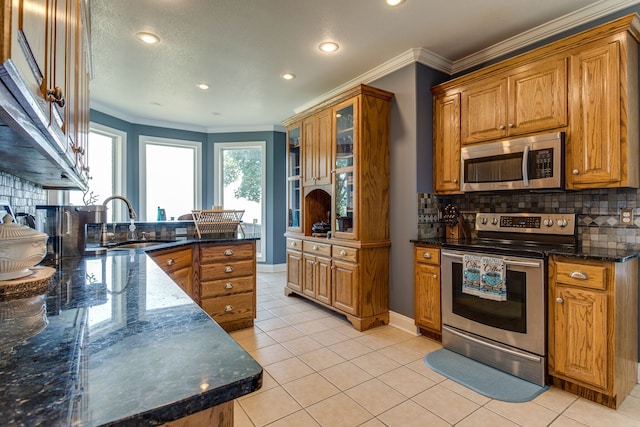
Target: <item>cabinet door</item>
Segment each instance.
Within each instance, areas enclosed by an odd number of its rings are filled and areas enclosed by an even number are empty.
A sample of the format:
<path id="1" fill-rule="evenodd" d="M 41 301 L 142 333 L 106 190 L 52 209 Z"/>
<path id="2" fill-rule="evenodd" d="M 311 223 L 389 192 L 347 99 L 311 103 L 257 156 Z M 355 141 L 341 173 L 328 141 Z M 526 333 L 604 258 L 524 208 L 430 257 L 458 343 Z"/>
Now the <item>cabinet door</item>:
<path id="1" fill-rule="evenodd" d="M 302 174 L 303 186 L 311 186 L 315 185 L 315 160 L 317 156 L 316 152 L 318 151 L 318 118 L 316 114 L 303 121 L 302 154 Z"/>
<path id="2" fill-rule="evenodd" d="M 566 182 L 568 188 L 600 187 L 615 186 L 621 179 L 620 112 L 620 48 L 618 40 L 605 45 L 589 45 L 570 57 L 570 131 L 567 138 Z"/>
<path id="3" fill-rule="evenodd" d="M 550 374 L 577 380 L 602 389 L 607 389 L 609 385 L 608 377 L 610 360 L 608 347 L 607 302 L 606 293 L 556 285 L 550 301 L 550 312 L 552 316 L 552 332 L 555 345 L 549 347 L 550 358 L 549 367 Z"/>
<path id="4" fill-rule="evenodd" d="M 461 163 L 460 154 L 460 93 L 447 96 L 439 96 L 435 98 L 434 105 L 434 185 L 436 193 L 460 193 L 460 167 Z"/>
<path id="5" fill-rule="evenodd" d="M 326 304 L 331 304 L 331 258 L 317 257 L 316 264 L 316 298 L 317 300 Z"/>
<path id="6" fill-rule="evenodd" d="M 289 249 L 286 253 L 287 275 L 287 286 L 292 289 L 301 292 L 302 290 L 302 273 L 303 269 L 302 260 L 302 253 L 297 251 L 289 251 Z"/>
<path id="7" fill-rule="evenodd" d="M 178 249 L 171 249 L 156 251 L 151 251 L 147 253 L 153 260 L 159 266 L 191 297 L 194 298 L 193 287 L 192 260 L 192 252 L 191 248 L 180 248 Z"/>
<path id="8" fill-rule="evenodd" d="M 75 164 L 75 154 L 69 145 L 64 131 L 66 126 L 67 112 L 69 75 L 67 73 L 71 73 L 72 69 L 67 69 L 68 64 L 67 57 L 71 50 L 67 43 L 72 39 L 67 37 L 67 23 L 69 7 L 72 0 L 50 0 L 51 16 L 48 36 L 50 41 L 48 48 L 49 53 L 47 59 L 49 64 L 46 94 L 50 101 L 50 118 L 49 125 L 58 134 L 61 141 L 65 141 L 64 149 L 71 164 Z"/>
<path id="9" fill-rule="evenodd" d="M 414 310 L 415 324 L 420 327 L 432 330 L 432 331 L 441 332 L 441 310 L 440 287 L 440 266 L 421 263 L 416 262 L 415 266 L 414 275 L 415 296 L 414 297 Z"/>
<path id="10" fill-rule="evenodd" d="M 507 135 L 506 119 L 507 115 L 506 107 L 507 103 L 507 78 L 501 79 L 490 79 L 466 87 L 462 94 L 461 103 L 461 140 L 462 144 L 467 144 L 500 138 Z"/>
<path id="11" fill-rule="evenodd" d="M 318 138 L 315 165 L 315 169 L 316 185 L 325 185 L 331 183 L 332 143 L 332 114 L 331 109 L 318 113 Z"/>
<path id="12" fill-rule="evenodd" d="M 359 311 L 358 298 L 359 292 L 358 283 L 358 264 L 355 264 L 334 260 L 333 265 L 333 279 L 332 283 L 333 289 L 333 306 L 342 311 L 357 316 Z"/>
<path id="13" fill-rule="evenodd" d="M 287 208 L 287 228 L 290 230 L 300 232 L 301 228 L 302 215 L 301 170 L 302 161 L 301 152 L 301 129 L 302 125 L 299 123 L 289 127 L 287 131 Z"/>
<path id="14" fill-rule="evenodd" d="M 509 76 L 508 121 L 507 126 L 509 135 L 523 134 L 566 126 L 567 122 L 567 98 L 566 59 L 557 60 L 525 66 L 523 70 Z"/>
<path id="15" fill-rule="evenodd" d="M 303 276 L 302 291 L 304 294 L 315 298 L 316 294 L 316 257 L 305 253 L 303 255 Z"/>

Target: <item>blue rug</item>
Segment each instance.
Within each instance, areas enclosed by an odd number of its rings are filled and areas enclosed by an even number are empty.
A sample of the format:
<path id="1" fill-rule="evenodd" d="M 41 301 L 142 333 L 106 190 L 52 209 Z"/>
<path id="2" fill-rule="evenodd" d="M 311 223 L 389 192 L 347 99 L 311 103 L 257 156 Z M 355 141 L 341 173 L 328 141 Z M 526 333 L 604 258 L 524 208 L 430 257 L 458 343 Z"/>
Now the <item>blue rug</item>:
<path id="1" fill-rule="evenodd" d="M 424 359 L 425 364 L 438 373 L 464 386 L 490 398 L 508 402 L 528 402 L 549 388 L 546 386 L 540 386 L 501 371 L 446 349 L 441 349 L 426 355 Z"/>

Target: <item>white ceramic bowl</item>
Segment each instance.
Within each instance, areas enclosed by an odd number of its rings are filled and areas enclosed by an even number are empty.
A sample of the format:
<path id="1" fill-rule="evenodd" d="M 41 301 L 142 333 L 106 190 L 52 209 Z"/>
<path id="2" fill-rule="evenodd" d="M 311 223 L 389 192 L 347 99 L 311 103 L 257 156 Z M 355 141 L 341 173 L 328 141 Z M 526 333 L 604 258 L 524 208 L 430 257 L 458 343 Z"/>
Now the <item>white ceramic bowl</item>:
<path id="1" fill-rule="evenodd" d="M 4 223 L 0 224 L 0 281 L 12 280 L 27 276 L 33 272 L 29 269 L 41 261 L 46 254 L 47 235 L 25 226 L 10 222 L 11 218 L 4 218 Z"/>

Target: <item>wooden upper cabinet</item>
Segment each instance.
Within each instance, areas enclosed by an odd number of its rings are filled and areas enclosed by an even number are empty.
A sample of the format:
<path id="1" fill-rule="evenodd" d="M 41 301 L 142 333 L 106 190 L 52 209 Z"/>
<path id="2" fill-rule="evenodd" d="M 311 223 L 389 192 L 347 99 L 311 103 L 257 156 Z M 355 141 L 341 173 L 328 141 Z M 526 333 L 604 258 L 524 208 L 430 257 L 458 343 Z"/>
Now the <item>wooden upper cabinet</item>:
<path id="1" fill-rule="evenodd" d="M 331 183 L 331 138 L 332 134 L 331 129 L 331 110 L 329 109 L 311 116 L 304 120 L 303 125 L 303 186 L 307 186 L 326 185 Z"/>
<path id="2" fill-rule="evenodd" d="M 434 189 L 437 194 L 450 193 L 460 193 L 460 138 L 460 94 L 456 93 L 451 95 L 441 95 L 434 98 L 434 185 Z"/>
<path id="3" fill-rule="evenodd" d="M 567 188 L 620 187 L 638 187 L 637 80 L 637 48 L 627 48 L 625 38 L 614 37 L 607 43 L 598 42 L 590 44 L 575 52 L 570 58 L 570 99 L 571 121 L 567 137 L 566 155 L 566 168 Z"/>
<path id="4" fill-rule="evenodd" d="M 566 58 L 549 61 L 536 61 L 497 76 L 481 80 L 466 86 L 462 92 L 461 126 L 462 144 L 468 144 L 516 135 L 520 135 L 565 126 L 567 122 L 567 97 Z"/>

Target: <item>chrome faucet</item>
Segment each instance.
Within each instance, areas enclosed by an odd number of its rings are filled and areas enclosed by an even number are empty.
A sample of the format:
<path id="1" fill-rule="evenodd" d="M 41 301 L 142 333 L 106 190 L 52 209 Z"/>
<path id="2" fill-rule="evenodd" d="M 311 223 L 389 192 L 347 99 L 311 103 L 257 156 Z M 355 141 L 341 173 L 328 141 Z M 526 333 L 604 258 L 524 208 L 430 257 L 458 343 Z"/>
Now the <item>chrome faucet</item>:
<path id="1" fill-rule="evenodd" d="M 134 219 L 136 217 L 136 213 L 130 201 L 126 197 L 118 195 L 113 195 L 115 196 L 111 196 L 104 200 L 103 205 L 105 209 L 108 202 L 114 199 L 119 199 L 126 203 L 127 207 L 129 211 L 129 215 L 130 219 Z M 108 238 L 107 234 L 106 221 L 102 225 L 101 240 L 100 245 L 105 247 L 108 243 Z"/>

